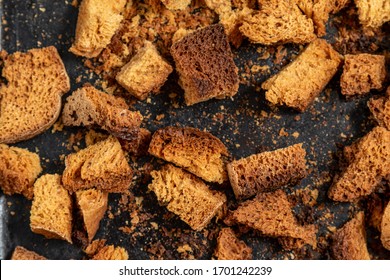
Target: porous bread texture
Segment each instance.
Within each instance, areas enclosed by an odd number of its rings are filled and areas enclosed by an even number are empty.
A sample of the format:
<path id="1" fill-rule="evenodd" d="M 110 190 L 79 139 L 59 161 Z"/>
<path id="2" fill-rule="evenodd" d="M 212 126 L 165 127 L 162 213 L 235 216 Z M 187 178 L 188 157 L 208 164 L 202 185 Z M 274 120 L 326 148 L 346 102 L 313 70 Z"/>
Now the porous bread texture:
<path id="1" fill-rule="evenodd" d="M 377 126 L 352 146 L 352 151 L 348 153 L 349 155 L 349 164 L 340 174 L 335 176 L 332 184 L 328 192 L 328 196 L 333 200 L 341 202 L 353 202 L 371 194 L 382 180 L 390 175 L 390 131 L 389 131 L 382 127 Z"/>
<path id="2" fill-rule="evenodd" d="M 190 5 L 191 1 L 192 0 L 161 0 L 161 1 L 167 9 L 172 10 L 183 10 L 187 8 Z"/>
<path id="3" fill-rule="evenodd" d="M 72 204 L 71 197 L 68 192 L 61 183 L 61 176 L 57 174 L 46 174 L 37 179 L 34 185 L 34 198 L 32 202 L 30 220 L 30 225 L 32 232 L 43 235 L 47 238 L 60 239 L 65 240 L 70 243 L 72 243 L 71 235 L 72 229 Z"/>
<path id="4" fill-rule="evenodd" d="M 390 20 L 390 1 L 386 0 L 354 0 L 355 3 L 358 9 L 358 13 L 360 22 L 365 28 L 372 28 L 377 29 L 381 27 L 384 23 Z"/>
<path id="5" fill-rule="evenodd" d="M 106 139 L 79 151 L 77 153 L 69 154 L 65 159 L 65 169 L 63 173 L 62 181 L 65 188 L 71 192 L 75 192 L 79 190 L 93 188 L 106 192 L 124 192 L 128 190 L 132 181 L 133 172 L 129 165 L 119 142 L 115 137 L 111 136 Z"/>
<path id="6" fill-rule="evenodd" d="M 248 260 L 252 259 L 252 249 L 246 245 L 244 241 L 238 239 L 234 232 L 231 228 L 222 228 L 219 233 L 217 240 L 217 245 L 216 249 L 214 253 L 215 257 L 219 260 Z"/>
<path id="7" fill-rule="evenodd" d="M 88 237 L 89 242 L 91 242 L 99 228 L 100 221 L 104 216 L 107 209 L 108 201 L 108 193 L 92 188 L 91 189 L 83 190 L 76 191 L 75 194 L 77 206 L 80 210 Z"/>
<path id="8" fill-rule="evenodd" d="M 341 60 L 340 55 L 324 39 L 317 39 L 308 46 L 297 58 L 278 73 L 267 80 L 262 84 L 262 88 L 266 91 L 266 99 L 271 103 L 275 105 L 285 105 L 301 112 L 305 111 L 307 108 L 322 91 L 337 71 Z"/>
<path id="9" fill-rule="evenodd" d="M 381 224 L 381 240 L 383 247 L 387 249 L 388 250 L 390 250 L 390 202 L 388 202 L 386 207 L 383 213 Z"/>
<path id="10" fill-rule="evenodd" d="M 131 94 L 140 100 L 145 100 L 150 92 L 158 92 L 163 84 L 165 83 L 169 75 L 173 70 L 172 66 L 161 56 L 155 46 L 150 41 L 145 41 L 144 45 L 130 61 L 126 65 L 122 67 L 120 71 L 116 76 L 116 81 Z"/>
<path id="11" fill-rule="evenodd" d="M 336 233 L 332 236 L 333 242 L 331 246 L 331 252 L 334 259 L 341 260 L 370 260 L 370 258 L 367 247 L 367 246 L 364 217 L 364 212 L 361 211 L 357 213 L 355 217 L 348 222 L 342 227 L 336 231 Z"/>
<path id="12" fill-rule="evenodd" d="M 243 35 L 247 37 L 252 43 L 257 43 L 265 45 L 269 45 L 291 43 L 297 43 L 299 44 L 311 42 L 317 38 L 314 32 L 314 28 L 313 21 L 305 16 L 294 1 L 296 0 L 259 0 L 261 6 L 260 10 L 252 15 L 245 18 L 240 28 L 239 28 Z"/>
<path id="13" fill-rule="evenodd" d="M 320 37 L 324 36 L 326 33 L 326 24 L 329 18 L 329 15 L 339 12 L 343 8 L 351 1 L 349 0 L 296 0 L 296 2 L 299 7 L 307 17 L 312 19 L 315 26 L 317 36 Z"/>
<path id="14" fill-rule="evenodd" d="M 273 151 L 256 154 L 228 163 L 227 168 L 229 179 L 235 195 L 238 200 L 245 199 L 255 195 L 258 193 L 267 191 L 290 184 L 296 184 L 307 175 L 306 157 L 306 151 L 303 149 L 302 144 L 296 144 L 291 146 Z"/>
<path id="15" fill-rule="evenodd" d="M 33 185 L 38 176 L 42 171 L 39 155 L 22 148 L 8 146 L 4 144 L 0 144 L 0 187 L 6 195 L 20 194 L 24 195 L 28 199 L 32 199 L 34 194 Z"/>
<path id="16" fill-rule="evenodd" d="M 92 260 L 128 260 L 129 258 L 127 250 L 125 248 L 118 246 L 116 247 L 112 245 L 106 245 L 101 249 L 93 256 Z"/>
<path id="17" fill-rule="evenodd" d="M 21 246 L 16 246 L 12 254 L 11 259 L 12 260 L 46 260 L 46 258 L 40 255 L 33 251 L 28 250 L 25 248 Z"/>
<path id="18" fill-rule="evenodd" d="M 1 84 L 0 91 L 0 143 L 14 143 L 29 139 L 47 130 L 57 119 L 61 110 L 61 96 L 70 90 L 70 82 L 64 65 L 55 47 L 50 45 L 49 47 L 38 49 L 31 49 L 25 53 L 17 52 L 7 56 L 4 60 L 4 65 L 2 71 L 2 76 L 7 80 L 7 84 Z"/>
<path id="19" fill-rule="evenodd" d="M 238 73 L 238 69 L 233 60 L 233 55 L 222 24 L 215 24 L 204 28 L 194 31 L 172 45 L 171 50 L 171 54 L 175 62 L 176 68 L 179 75 L 179 84 L 184 90 L 184 96 L 186 105 L 191 105 L 214 98 L 224 98 L 233 96 L 237 93 L 239 85 Z"/>
<path id="20" fill-rule="evenodd" d="M 149 145 L 149 153 L 152 155 L 179 166 L 203 179 L 208 182 L 213 182 L 222 183 L 227 180 L 227 174 L 225 164 L 225 158 L 228 154 L 227 148 L 219 139 L 208 132 L 199 130 L 191 127 L 175 127 L 169 126 L 160 129 L 155 132 Z"/>
<path id="21" fill-rule="evenodd" d="M 371 89 L 381 89 L 386 76 L 385 55 L 375 55 L 364 53 L 363 54 L 351 55 L 345 55 L 343 70 L 343 72 L 340 79 L 341 93 L 346 96 L 363 95 L 369 93 Z"/>
<path id="22" fill-rule="evenodd" d="M 152 183 L 147 187 L 154 192 L 160 204 L 166 206 L 167 209 L 177 215 L 194 230 L 201 230 L 208 225 L 211 220 L 221 209 L 226 202 L 226 197 L 223 193 L 215 191 L 211 191 L 207 185 L 200 179 L 192 174 L 170 164 L 166 164 L 159 170 L 151 171 Z"/>
<path id="23" fill-rule="evenodd" d="M 123 98 L 113 96 L 98 90 L 92 86 L 87 85 L 74 91 L 67 99 L 63 109 L 62 118 L 63 124 L 67 126 L 87 126 L 85 127 L 97 126 L 105 130 L 118 137 L 130 140 L 134 138 L 138 138 L 139 128 L 142 122 L 143 118 L 140 112 L 128 110 L 128 106 Z"/>
<path id="24" fill-rule="evenodd" d="M 371 98 L 368 102 L 368 106 L 374 118 L 380 126 L 384 127 L 388 130 L 390 130 L 390 87 L 388 87 L 387 90 L 386 95 L 385 97 L 375 98 Z"/>
<path id="25" fill-rule="evenodd" d="M 121 14 L 124 10 L 127 0 L 84 0 L 80 3 L 76 29 L 75 40 L 69 51 L 76 55 L 90 58 L 97 57 L 106 46 L 110 43 L 111 39 L 120 26 L 123 17 Z"/>
<path id="26" fill-rule="evenodd" d="M 316 238 L 316 233 L 317 231 L 314 225 L 307 225 L 303 226 L 299 225 L 293 213 L 286 194 L 283 190 L 277 190 L 273 192 L 260 193 L 253 199 L 242 202 L 232 214 L 232 219 L 236 222 L 254 229 L 265 235 L 272 237 L 284 237 L 300 240 L 295 244 L 301 246 L 308 244 L 315 248 L 317 243 Z"/>

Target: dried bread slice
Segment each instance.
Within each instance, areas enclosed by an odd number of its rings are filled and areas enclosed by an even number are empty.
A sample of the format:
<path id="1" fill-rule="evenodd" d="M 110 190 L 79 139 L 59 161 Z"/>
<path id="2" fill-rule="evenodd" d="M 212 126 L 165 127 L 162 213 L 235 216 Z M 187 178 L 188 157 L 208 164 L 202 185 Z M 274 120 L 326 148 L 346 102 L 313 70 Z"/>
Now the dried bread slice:
<path id="1" fill-rule="evenodd" d="M 239 29 L 251 42 L 266 45 L 293 43 L 308 43 L 313 41 L 317 38 L 314 32 L 314 26 L 312 20 L 306 17 L 295 2 L 295 0 L 259 0 L 261 7 L 260 11 L 252 15 L 245 18 L 242 25 Z"/>
<path id="2" fill-rule="evenodd" d="M 111 136 L 106 139 L 70 155 L 65 158 L 65 169 L 63 173 L 62 180 L 65 188 L 71 192 L 75 192 L 79 190 L 92 188 L 94 187 L 105 192 L 126 192 L 130 186 L 133 176 L 133 172 L 126 159 L 124 153 L 118 140 L 115 137 Z"/>
<path id="3" fill-rule="evenodd" d="M 211 191 L 207 185 L 199 178 L 181 169 L 170 164 L 163 166 L 159 171 L 155 170 L 150 173 L 153 179 L 151 184 L 147 187 L 155 193 L 160 204 L 166 205 L 167 209 L 177 215 L 194 230 L 201 230 L 208 225 L 212 218 L 219 212 L 226 201 L 226 197 L 222 192 Z"/>
<path id="4" fill-rule="evenodd" d="M 262 234 L 273 237 L 284 237 L 301 240 L 301 243 L 296 243 L 300 245 L 308 244 L 315 248 L 317 246 L 316 233 L 317 231 L 314 225 L 307 225 L 303 226 L 299 225 L 297 220 L 293 214 L 291 207 L 286 194 L 283 190 L 276 190 L 275 192 L 259 193 L 253 200 L 249 200 L 241 203 L 237 209 L 232 212 L 232 219 L 239 224 L 245 225 L 261 232 Z"/>
<path id="5" fill-rule="evenodd" d="M 139 128 L 142 122 L 143 118 L 140 112 L 128 110 L 128 106 L 124 99 L 103 92 L 98 90 L 92 86 L 88 85 L 74 91 L 67 99 L 62 114 L 62 121 L 64 125 L 71 126 L 85 126 L 89 127 L 93 126 L 97 126 L 105 130 L 118 137 L 130 140 L 134 138 L 138 138 Z"/>
<path id="6" fill-rule="evenodd" d="M 325 87 L 337 71 L 341 60 L 340 56 L 324 39 L 317 39 L 308 46 L 297 58 L 278 73 L 267 80 L 262 84 L 262 88 L 266 91 L 266 99 L 274 105 L 285 105 L 299 111 L 303 112 L 321 92 Z"/>
<path id="7" fill-rule="evenodd" d="M 47 238 L 62 239 L 72 243 L 71 235 L 72 229 L 72 204 L 71 197 L 68 192 L 61 183 L 61 176 L 57 174 L 46 174 L 37 179 L 34 185 L 34 198 L 32 203 L 30 219 L 30 225 L 32 232 L 43 235 Z"/>
<path id="8" fill-rule="evenodd" d="M 297 183 L 307 175 L 306 158 L 305 160 L 306 153 L 301 144 L 296 144 L 291 146 L 273 151 L 257 154 L 228 163 L 227 168 L 229 179 L 235 195 L 239 200 L 248 198 L 255 195 L 259 192 L 263 192 L 287 185 Z"/>
<path id="9" fill-rule="evenodd" d="M 32 49 L 25 53 L 17 52 L 5 57 L 2 75 L 7 80 L 7 84 L 2 84 L 0 88 L 0 143 L 15 143 L 20 141 L 29 139 L 43 132 L 51 126 L 57 119 L 61 110 L 61 96 L 70 90 L 70 81 L 63 63 L 55 47 L 51 46 L 46 48 L 36 49 Z"/>
<path id="10" fill-rule="evenodd" d="M 386 0 L 354 0 L 358 10 L 359 19 L 362 25 L 366 28 L 372 28 L 376 29 L 381 27 L 385 22 L 390 21 L 390 1 Z"/>
<path id="11" fill-rule="evenodd" d="M 77 206 L 80 211 L 84 222 L 84 226 L 87 233 L 89 242 L 91 242 L 95 235 L 99 227 L 100 222 L 104 215 L 107 209 L 108 201 L 108 193 L 103 192 L 92 188 L 85 190 L 80 190 L 75 193 L 76 200 Z"/>
<path id="12" fill-rule="evenodd" d="M 0 144 L 0 187 L 6 195 L 20 194 L 24 195 L 28 199 L 32 199 L 34 194 L 33 185 L 38 176 L 42 171 L 39 155 L 22 148 L 14 147 L 10 147 L 4 144 Z"/>
<path id="13" fill-rule="evenodd" d="M 333 258 L 340 260 L 369 260 L 370 258 L 367 247 L 366 234 L 365 230 L 364 215 L 363 211 L 357 213 L 355 217 L 348 222 L 342 227 L 336 231 L 336 233 L 332 236 L 333 242 L 331 246 L 331 251 Z"/>
<path id="14" fill-rule="evenodd" d="M 76 55 L 91 58 L 98 56 L 105 47 L 110 43 L 111 39 L 119 27 L 123 17 L 121 14 L 124 10 L 127 0 L 83 0 L 80 4 L 76 28 L 75 41 L 69 51 Z"/>
<path id="15" fill-rule="evenodd" d="M 25 248 L 21 246 L 16 246 L 12 254 L 11 259 L 12 260 L 46 260 L 46 258 L 40 255 L 33 251 L 28 250 Z"/>
<path id="16" fill-rule="evenodd" d="M 176 65 L 176 69 L 179 74 L 179 84 L 184 90 L 185 101 L 187 105 L 191 105 L 208 100 L 212 98 L 222 98 L 234 96 L 237 92 L 239 87 L 238 70 L 233 60 L 233 55 L 222 24 L 215 24 L 204 28 L 194 31 L 172 45 L 171 49 L 171 53 Z"/>
<path id="17" fill-rule="evenodd" d="M 216 249 L 214 253 L 218 260 L 247 260 L 252 259 L 252 248 L 246 245 L 244 241 L 238 239 L 234 232 L 231 228 L 222 228 L 218 236 L 217 241 L 217 245 Z"/>
<path id="18" fill-rule="evenodd" d="M 334 176 L 334 181 L 328 192 L 328 196 L 335 201 L 346 202 L 352 202 L 369 195 L 374 191 L 383 178 L 386 178 L 390 173 L 390 131 L 389 131 L 382 127 L 377 126 L 357 142 L 353 144 L 352 153 L 350 151 L 349 165 L 338 175 Z"/>
<path id="19" fill-rule="evenodd" d="M 390 130 L 390 87 L 388 87 L 386 92 L 386 96 L 378 98 L 371 98 L 368 102 L 368 106 L 374 118 L 380 126 L 384 127 L 389 130 Z"/>
<path id="20" fill-rule="evenodd" d="M 227 174 L 224 159 L 228 154 L 227 148 L 219 139 L 208 132 L 203 131 L 190 127 L 186 127 L 182 128 L 169 126 L 158 130 L 153 134 L 152 139 L 149 145 L 149 153 L 154 156 L 158 157 L 179 166 L 209 182 L 215 182 L 222 183 L 227 180 Z"/>
<path id="21" fill-rule="evenodd" d="M 381 240 L 383 247 L 387 249 L 388 250 L 390 250 L 390 202 L 388 202 L 386 207 L 383 213 L 381 224 Z"/>

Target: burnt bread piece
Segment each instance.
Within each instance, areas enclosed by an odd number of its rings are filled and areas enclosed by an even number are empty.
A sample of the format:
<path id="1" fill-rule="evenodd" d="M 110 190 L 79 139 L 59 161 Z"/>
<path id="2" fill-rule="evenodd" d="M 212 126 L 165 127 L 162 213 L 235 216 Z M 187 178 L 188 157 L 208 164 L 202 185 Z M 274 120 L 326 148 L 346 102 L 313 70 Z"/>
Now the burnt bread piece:
<path id="1" fill-rule="evenodd" d="M 346 96 L 363 95 L 369 93 L 371 89 L 381 90 L 386 76 L 385 55 L 375 55 L 364 53 L 361 54 L 351 55 L 345 55 L 343 70 L 343 72 L 340 79 L 341 93 Z"/>
<path id="2" fill-rule="evenodd" d="M 90 243 L 92 241 L 96 233 L 99 228 L 100 221 L 104 216 L 107 209 L 108 203 L 108 193 L 92 188 L 85 190 L 80 190 L 75 192 L 76 204 L 79 210 L 83 220 L 85 229 Z"/>
<path id="3" fill-rule="evenodd" d="M 278 238 L 279 237 L 289 238 L 299 240 L 296 244 L 302 245 L 309 244 L 315 249 L 317 245 L 316 235 L 317 231 L 314 225 L 309 225 L 301 226 L 293 214 L 292 207 L 287 197 L 286 193 L 282 190 L 275 190 L 277 191 L 258 194 L 254 199 L 245 201 L 240 204 L 237 209 L 232 212 L 232 220 L 239 224 L 252 228 L 267 236 Z"/>
<path id="4" fill-rule="evenodd" d="M 120 26 L 123 17 L 121 14 L 124 10 L 127 0 L 82 0 L 81 5 L 80 3 L 76 29 L 75 40 L 69 51 L 76 55 L 90 58 L 97 57 L 102 51 L 111 41 L 111 39 Z"/>
<path id="5" fill-rule="evenodd" d="M 169 126 L 158 130 L 152 135 L 152 139 L 149 145 L 149 153 L 154 156 L 179 166 L 203 179 L 208 182 L 213 182 L 222 183 L 227 180 L 227 174 L 225 166 L 225 158 L 228 154 L 227 148 L 219 139 L 208 132 L 202 131 L 198 129 L 190 127 L 175 127 Z"/>
<path id="6" fill-rule="evenodd" d="M 191 105 L 214 98 L 224 98 L 233 96 L 237 93 L 239 85 L 238 70 L 233 60 L 233 55 L 222 24 L 215 24 L 204 28 L 194 31 L 175 43 L 171 47 L 171 54 L 175 62 L 176 68 L 179 75 L 179 84 L 184 90 L 184 96 L 186 105 Z"/>
<path id="7" fill-rule="evenodd" d="M 301 112 L 305 111 L 307 108 L 322 91 L 337 71 L 341 61 L 340 55 L 324 39 L 317 39 L 308 45 L 306 49 L 300 53 L 296 59 L 285 67 L 279 72 L 267 80 L 262 84 L 262 88 L 266 91 L 266 99 L 274 105 L 284 105 Z"/>
<path id="8" fill-rule="evenodd" d="M 128 106 L 123 98 L 117 97 L 103 92 L 89 85 L 83 87 L 76 90 L 67 99 L 62 114 L 62 121 L 64 125 L 69 126 L 87 126 L 85 127 L 97 126 L 120 138 L 129 139 L 138 138 L 139 128 L 142 122 L 143 118 L 139 111 L 128 111 Z"/>
<path id="9" fill-rule="evenodd" d="M 272 151 L 252 155 L 248 157 L 233 161 L 227 164 L 227 168 L 229 179 L 235 195 L 238 200 L 245 199 L 253 196 L 260 192 L 269 191 L 289 184 L 293 184 L 297 183 L 307 175 L 306 157 L 306 153 L 301 144 L 296 144 L 291 146 Z"/>
<path id="10" fill-rule="evenodd" d="M 382 127 L 378 126 L 374 128 L 357 142 L 353 144 L 351 148 L 347 148 L 349 164 L 341 173 L 335 176 L 332 184 L 328 192 L 328 196 L 333 200 L 341 202 L 352 202 L 369 195 L 374 192 L 379 183 L 390 174 L 390 131 Z"/>
<path id="11" fill-rule="evenodd" d="M 332 237 L 333 241 L 331 248 L 331 252 L 334 259 L 341 260 L 369 260 L 370 258 L 367 247 L 364 216 L 364 212 L 361 211 L 357 213 L 355 217 L 346 223 L 346 224 L 336 231 Z"/>
<path id="12" fill-rule="evenodd" d="M 33 198 L 34 191 L 33 187 L 34 183 L 38 176 L 42 171 L 39 155 L 22 148 L 8 146 L 4 144 L 0 144 L 0 187 L 5 195 L 21 194 L 30 200 Z"/>
<path id="13" fill-rule="evenodd" d="M 252 249 L 244 243 L 245 242 L 237 238 L 237 237 L 232 229 L 227 227 L 221 229 L 217 238 L 217 246 L 214 253 L 215 257 L 219 260 L 248 260 L 252 259 Z"/>
<path id="14" fill-rule="evenodd" d="M 33 251 L 28 250 L 25 248 L 21 246 L 16 246 L 12 254 L 11 259 L 12 260 L 46 260 L 46 258 L 40 255 Z"/>
<path id="15" fill-rule="evenodd" d="M 63 173 L 62 180 L 65 188 L 72 193 L 79 190 L 93 188 L 106 192 L 124 192 L 128 190 L 132 181 L 133 176 L 133 172 L 126 159 L 124 153 L 118 140 L 114 136 L 109 136 L 108 138 L 95 144 L 90 146 L 75 153 L 67 155 L 65 159 L 65 169 Z"/>
<path id="16" fill-rule="evenodd" d="M 71 232 L 72 234 L 72 202 L 70 194 L 68 192 L 63 186 L 61 182 L 61 176 L 57 174 L 46 174 L 37 179 L 34 185 L 34 197 L 32 204 L 30 215 L 30 225 L 32 232 L 43 235 L 47 238 L 60 239 L 65 240 L 72 244 Z"/>
<path id="17" fill-rule="evenodd" d="M 159 170 L 151 171 L 152 181 L 147 188 L 154 192 L 160 204 L 166 206 L 167 209 L 177 215 L 194 230 L 201 230 L 208 225 L 211 220 L 222 208 L 226 201 L 226 196 L 220 192 L 210 190 L 208 186 L 200 179 L 192 174 L 170 164 L 166 164 Z"/>
<path id="18" fill-rule="evenodd" d="M 29 139 L 43 132 L 55 123 L 60 113 L 62 104 L 61 96 L 70 90 L 70 81 L 64 65 L 60 56 L 54 46 L 38 49 L 31 49 L 25 53 L 17 52 L 10 55 L 6 55 L 3 61 L 2 75 L 6 80 L 7 84 L 1 84 L 0 91 L 0 143 L 14 143 Z"/>
<path id="19" fill-rule="evenodd" d="M 381 97 L 377 98 L 371 98 L 368 102 L 368 106 L 374 118 L 379 125 L 386 128 L 388 130 L 390 130 L 390 87 L 388 87 L 386 92 L 386 96 Z"/>

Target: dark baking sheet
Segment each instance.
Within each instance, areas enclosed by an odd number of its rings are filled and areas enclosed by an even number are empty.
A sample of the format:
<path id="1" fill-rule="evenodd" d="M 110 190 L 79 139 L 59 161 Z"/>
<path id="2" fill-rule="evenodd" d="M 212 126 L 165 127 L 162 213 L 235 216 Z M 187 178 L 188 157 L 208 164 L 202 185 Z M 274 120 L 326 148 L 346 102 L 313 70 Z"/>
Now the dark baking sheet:
<path id="1" fill-rule="evenodd" d="M 318 224 L 320 237 L 324 240 L 316 251 L 308 249 L 297 252 L 284 251 L 274 239 L 263 237 L 252 231 L 248 231 L 240 236 L 253 250 L 254 259 L 328 259 L 329 254 L 326 244 L 331 232 L 331 227 L 341 227 L 359 208 L 366 209 L 367 200 L 355 205 L 330 201 L 326 195 L 333 176 L 338 170 L 338 156 L 343 146 L 351 143 L 368 132 L 375 125 L 366 106 L 367 99 L 377 92 L 363 98 L 347 101 L 339 94 L 339 72 L 333 79 L 326 89 L 305 113 L 297 113 L 287 108 L 270 108 L 264 98 L 264 92 L 258 89 L 262 82 L 289 62 L 299 51 L 299 45 L 285 45 L 287 52 L 283 56 L 283 49 L 271 48 L 269 59 L 259 59 L 266 49 L 244 42 L 243 46 L 234 51 L 236 63 L 239 67 L 243 82 L 240 86 L 239 93 L 230 100 L 212 100 L 189 107 L 184 106 L 181 89 L 176 84 L 177 77 L 173 74 L 160 95 L 151 96 L 149 102 L 136 102 L 133 106 L 146 116 L 144 126 L 152 131 L 167 125 L 187 125 L 207 130 L 222 140 L 236 159 L 263 151 L 276 149 L 300 142 L 304 142 L 311 174 L 298 185 L 285 190 L 294 195 L 301 189 L 319 189 L 317 204 L 313 207 L 303 205 L 297 197 L 295 211 L 300 221 Z M 130 195 L 110 194 L 109 201 L 110 206 L 95 238 L 107 239 L 107 243 L 125 247 L 131 259 L 211 259 L 214 251 L 218 229 L 223 226 L 222 221 L 213 222 L 203 231 L 195 232 L 163 207 L 158 206 L 154 195 L 147 191 L 148 178 L 145 174 L 149 164 L 158 166 L 159 161 L 146 157 L 130 160 L 136 172 L 135 182 Z M 72 91 L 87 82 L 93 82 L 96 77 L 83 66 L 83 60 L 68 52 L 74 35 L 78 10 L 68 1 L 0 1 L 2 13 L 1 47 L 11 53 L 15 51 L 25 51 L 31 48 L 53 45 L 57 47 L 71 79 Z M 9 258 L 15 246 L 21 245 L 50 259 L 81 259 L 86 257 L 81 249 L 82 237 L 75 235 L 73 246 L 64 241 L 46 239 L 31 232 L 29 225 L 29 214 L 31 202 L 20 196 L 4 196 L 1 192 L 0 259 Z M 45 173 L 62 173 L 64 164 L 60 156 L 73 152 L 72 145 L 68 145 L 71 135 L 83 136 L 87 130 L 80 128 L 65 127 L 62 132 L 49 130 L 34 138 L 15 145 L 39 153 Z M 373 258 L 390 259 L 390 253 L 382 248 L 377 230 L 367 226 L 369 250 Z M 374 52 L 379 53 L 390 50 L 388 37 L 378 43 L 373 36 L 370 40 L 363 39 L 356 45 L 357 50 L 366 51 L 371 43 L 376 43 L 379 48 Z M 248 75 L 252 65 L 268 65 L 271 72 Z M 229 207 L 233 209 L 237 204 L 229 187 L 213 186 L 226 192 L 229 198 Z M 329 24 L 327 39 L 333 43 L 337 24 Z M 75 146 L 83 147 L 83 137 L 76 138 Z M 192 248 L 192 252 L 178 249 L 187 244 Z M 385 34 L 390 34 L 388 24 L 383 27 Z M 178 97 L 170 98 L 168 93 L 176 93 Z M 381 200 L 387 194 L 379 194 Z"/>

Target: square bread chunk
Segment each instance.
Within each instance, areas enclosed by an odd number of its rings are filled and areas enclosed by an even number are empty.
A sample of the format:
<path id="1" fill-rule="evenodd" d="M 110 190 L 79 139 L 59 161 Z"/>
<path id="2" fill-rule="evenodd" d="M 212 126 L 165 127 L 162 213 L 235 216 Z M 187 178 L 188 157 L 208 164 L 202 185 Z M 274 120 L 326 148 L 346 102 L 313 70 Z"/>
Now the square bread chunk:
<path id="1" fill-rule="evenodd" d="M 304 244 L 308 244 L 315 248 L 317 243 L 316 238 L 316 230 L 314 225 L 300 226 L 293 213 L 286 194 L 283 190 L 277 190 L 274 192 L 260 193 L 252 200 L 248 200 L 241 203 L 237 209 L 233 211 L 232 216 L 233 220 L 238 223 L 254 229 L 265 235 L 272 237 L 286 237 L 300 240 L 304 246 Z"/>
<path id="2" fill-rule="evenodd" d="M 161 56 L 154 45 L 150 41 L 145 41 L 144 45 L 130 61 L 126 65 L 122 67 L 120 71 L 116 76 L 116 81 L 131 94 L 141 100 L 145 100 L 149 93 L 154 92 L 158 92 L 167 79 L 169 75 L 173 70 L 172 66 Z"/>
<path id="3" fill-rule="evenodd" d="M 297 183 L 307 175 L 306 158 L 306 151 L 303 149 L 302 144 L 296 144 L 291 146 L 273 151 L 252 155 L 248 157 L 233 161 L 227 165 L 227 170 L 232 188 L 237 199 L 245 199 L 253 196 L 260 192 L 268 191 L 289 184 L 293 184 Z"/>
<path id="4" fill-rule="evenodd" d="M 39 155 L 22 148 L 14 147 L 10 147 L 4 144 L 0 144 L 0 187 L 6 195 L 20 194 L 24 195 L 28 199 L 32 199 L 34 194 L 33 185 L 38 176 L 42 171 Z"/>
<path id="5" fill-rule="evenodd" d="M 224 98 L 233 96 L 237 93 L 239 85 L 238 70 L 233 60 L 233 55 L 222 24 L 216 24 L 194 31 L 172 45 L 171 49 L 171 53 L 176 65 L 176 69 L 179 74 L 179 84 L 184 90 L 185 101 L 188 106 L 214 98 Z"/>
<path id="6" fill-rule="evenodd" d="M 138 139 L 139 129 L 143 119 L 142 115 L 137 111 L 130 111 L 124 99 L 122 98 L 111 95 L 98 90 L 92 86 L 87 85 L 74 91 L 67 99 L 62 114 L 62 121 L 65 126 L 85 126 L 89 127 L 93 126 L 97 126 L 105 130 L 118 137 L 130 140 L 134 138 Z"/>
<path id="7" fill-rule="evenodd" d="M 355 55 L 345 55 L 345 59 L 343 68 L 343 72 L 340 79 L 341 93 L 347 96 L 359 95 L 363 95 L 369 93 L 371 89 L 381 89 L 386 76 L 385 57 L 384 55 L 360 54 Z"/>
<path id="8" fill-rule="evenodd" d="M 352 202 L 369 195 L 374 191 L 383 178 L 387 177 L 390 173 L 390 131 L 380 126 L 376 127 L 357 142 L 353 144 L 352 149 L 349 153 L 349 164 L 340 174 L 335 176 L 333 183 L 329 190 L 328 195 L 332 200 L 343 202 Z"/>
<path id="9" fill-rule="evenodd" d="M 225 158 L 228 154 L 227 148 L 219 139 L 208 132 L 202 131 L 195 128 L 187 127 L 182 128 L 169 126 L 158 130 L 153 134 L 149 147 L 149 154 L 165 160 L 185 169 L 208 182 L 213 182 L 222 183 L 227 180 L 227 174 L 225 166 Z"/>
<path id="10" fill-rule="evenodd" d="M 386 0 L 354 0 L 358 10 L 359 19 L 362 25 L 367 28 L 372 28 L 376 29 L 381 27 L 385 22 L 390 21 L 390 1 Z"/>
<path id="11" fill-rule="evenodd" d="M 368 102 L 368 106 L 374 118 L 380 126 L 384 127 L 389 130 L 390 130 L 390 87 L 387 88 L 386 96 L 378 98 L 371 98 Z"/>
<path id="12" fill-rule="evenodd" d="M 160 170 L 150 172 L 153 179 L 151 184 L 147 187 L 156 194 L 158 200 L 161 205 L 166 205 L 167 209 L 177 215 L 194 230 L 201 230 L 208 225 L 212 218 L 219 212 L 226 201 L 226 196 L 222 193 L 210 190 L 208 186 L 199 178 L 185 171 L 170 164 L 164 165 Z"/>
<path id="13" fill-rule="evenodd" d="M 317 38 L 314 32 L 314 28 L 313 21 L 307 17 L 299 8 L 295 0 L 259 0 L 261 7 L 260 11 L 257 12 L 252 15 L 245 18 L 240 29 L 244 36 L 248 37 L 251 42 L 266 45 L 293 43 L 299 43 L 299 44 L 311 42 Z"/>
<path id="14" fill-rule="evenodd" d="M 61 176 L 57 174 L 46 174 L 37 179 L 34 185 L 34 198 L 32 203 L 30 221 L 30 225 L 32 232 L 43 235 L 47 238 L 62 239 L 72 243 L 71 235 L 72 229 L 72 202 L 71 197 L 68 192 L 61 183 Z"/>
<path id="15" fill-rule="evenodd" d="M 84 0 L 80 3 L 76 28 L 75 41 L 69 51 L 75 54 L 75 55 L 82 56 L 89 58 L 97 57 L 106 46 L 110 43 L 111 39 L 119 27 L 123 17 L 121 14 L 124 10 L 127 0 Z"/>
<path id="16" fill-rule="evenodd" d="M 271 103 L 275 105 L 285 105 L 302 112 L 305 110 L 322 91 L 337 71 L 341 60 L 340 55 L 324 40 L 318 39 L 313 42 L 292 62 L 275 75 L 270 78 L 262 84 L 262 88 L 266 91 L 266 99 Z"/>
<path id="17" fill-rule="evenodd" d="M 252 248 L 248 247 L 245 242 L 237 238 L 234 232 L 231 228 L 222 228 L 218 236 L 217 241 L 217 245 L 216 249 L 214 253 L 218 260 L 248 260 L 252 259 Z"/>
<path id="18" fill-rule="evenodd" d="M 383 214 L 381 224 L 381 240 L 383 247 L 387 249 L 388 250 L 390 250 L 390 202 L 388 202 Z"/>
<path id="19" fill-rule="evenodd" d="M 342 227 L 336 231 L 332 238 L 333 242 L 331 246 L 331 250 L 333 258 L 340 260 L 369 260 L 370 258 L 367 247 L 366 235 L 364 217 L 364 212 L 358 212 L 354 218 L 348 222 Z"/>
<path id="20" fill-rule="evenodd" d="M 13 253 L 12 252 L 11 260 L 46 260 L 46 258 L 40 255 L 33 251 L 28 250 L 25 248 L 21 246 L 16 246 Z"/>
<path id="21" fill-rule="evenodd" d="M 133 172 L 129 165 L 119 142 L 115 137 L 111 136 L 106 139 L 70 155 L 65 158 L 65 169 L 63 173 L 62 181 L 65 188 L 71 192 L 75 192 L 79 190 L 92 188 L 93 187 L 105 192 L 124 192 L 128 190 L 132 181 Z"/>
<path id="22" fill-rule="evenodd" d="M 90 189 L 77 191 L 75 194 L 77 206 L 80 211 L 84 222 L 84 226 L 87 233 L 89 242 L 91 242 L 99 228 L 100 221 L 104 216 L 107 209 L 108 201 L 108 193 L 92 188 Z"/>

